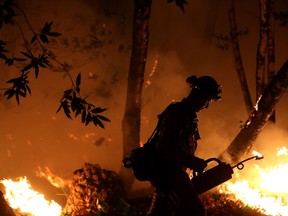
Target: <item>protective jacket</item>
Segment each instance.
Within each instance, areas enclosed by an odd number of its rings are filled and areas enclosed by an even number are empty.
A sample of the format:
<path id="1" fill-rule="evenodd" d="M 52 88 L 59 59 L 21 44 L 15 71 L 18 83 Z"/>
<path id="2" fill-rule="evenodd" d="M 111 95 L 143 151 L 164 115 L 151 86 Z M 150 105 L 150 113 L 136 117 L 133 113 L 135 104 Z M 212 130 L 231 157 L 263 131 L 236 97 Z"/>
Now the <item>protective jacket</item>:
<path id="1" fill-rule="evenodd" d="M 195 164 L 194 165 L 195 157 L 195 153 L 197 146 L 197 140 L 200 139 L 198 128 L 198 121 L 196 113 L 192 111 L 186 103 L 183 101 L 181 102 L 173 103 L 167 107 L 167 109 L 159 116 L 160 122 L 157 147 L 158 151 L 158 162 L 163 168 L 166 167 L 171 171 L 171 169 L 183 169 L 187 168 L 193 169 Z"/>
<path id="2" fill-rule="evenodd" d="M 185 172 L 186 168 L 195 169 L 197 165 L 198 158 L 194 156 L 197 146 L 197 140 L 200 139 L 197 122 L 198 122 L 196 113 L 194 113 L 184 99 L 183 101 L 171 104 L 167 108 L 159 117 L 159 121 L 157 151 L 156 173 L 151 182 L 156 188 L 153 198 L 151 207 L 148 215 L 152 216 L 165 215 L 189 216 L 193 215 L 198 216 L 202 216 L 206 214 L 203 206 L 195 191 L 187 173 Z"/>

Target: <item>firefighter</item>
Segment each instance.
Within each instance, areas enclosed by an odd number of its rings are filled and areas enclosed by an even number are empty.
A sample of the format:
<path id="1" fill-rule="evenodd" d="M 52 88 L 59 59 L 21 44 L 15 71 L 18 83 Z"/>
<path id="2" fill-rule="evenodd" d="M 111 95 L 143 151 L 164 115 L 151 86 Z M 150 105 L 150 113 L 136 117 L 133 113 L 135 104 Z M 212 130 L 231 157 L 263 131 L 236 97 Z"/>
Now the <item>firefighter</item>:
<path id="1" fill-rule="evenodd" d="M 200 216 L 205 215 L 205 210 L 190 180 L 188 173 L 186 172 L 187 168 L 199 173 L 203 172 L 207 164 L 204 159 L 199 158 L 194 155 L 197 147 L 197 141 L 200 137 L 198 131 L 198 126 L 197 112 L 208 107 L 211 101 L 216 101 L 221 99 L 221 87 L 211 76 L 203 76 L 199 77 L 191 76 L 186 79 L 187 84 L 191 87 L 191 91 L 188 96 L 181 101 L 170 104 L 159 116 L 159 121 L 156 168 L 156 173 L 151 181 L 152 185 L 156 188 L 153 195 L 152 202 L 147 216 L 189 216 Z"/>

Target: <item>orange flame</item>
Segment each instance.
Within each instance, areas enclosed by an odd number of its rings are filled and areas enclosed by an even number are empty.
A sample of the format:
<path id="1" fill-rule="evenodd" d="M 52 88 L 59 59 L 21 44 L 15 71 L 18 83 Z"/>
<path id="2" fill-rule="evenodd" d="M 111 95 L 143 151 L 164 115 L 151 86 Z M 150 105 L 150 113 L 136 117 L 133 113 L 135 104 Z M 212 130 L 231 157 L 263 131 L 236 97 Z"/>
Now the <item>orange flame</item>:
<path id="1" fill-rule="evenodd" d="M 67 186 L 69 183 L 69 181 L 61 178 L 60 177 L 53 174 L 49 167 L 45 167 L 45 168 L 44 172 L 40 166 L 38 166 L 38 172 L 37 170 L 36 174 L 38 177 L 42 177 L 46 179 L 55 187 L 60 188 L 64 188 L 66 184 Z"/>
<path id="2" fill-rule="evenodd" d="M 251 171 L 253 173 L 253 177 L 248 180 L 242 177 L 241 176 L 240 172 L 235 172 L 237 179 L 236 181 L 231 180 L 225 183 L 220 186 L 220 192 L 228 194 L 233 194 L 236 200 L 241 200 L 247 205 L 261 209 L 264 214 L 271 215 L 288 215 L 288 163 L 279 163 L 278 165 L 262 168 L 258 165 L 254 165 Z M 286 148 L 282 148 L 278 151 L 277 155 L 283 155 L 284 150 L 282 150 Z M 255 151 L 253 154 L 256 156 L 263 156 Z M 282 154 L 279 153 L 281 149 Z"/>
<path id="3" fill-rule="evenodd" d="M 152 83 L 151 80 L 153 76 L 156 71 L 157 68 L 159 55 L 157 54 L 155 58 L 154 63 L 152 69 L 149 74 L 148 77 L 148 79 L 145 84 L 145 88 L 149 87 L 151 84 Z"/>
<path id="4" fill-rule="evenodd" d="M 62 210 L 61 206 L 54 201 L 55 200 L 49 201 L 45 199 L 43 194 L 40 194 L 32 189 L 30 184 L 27 181 L 27 177 L 20 177 L 18 181 L 13 181 L 9 179 L 5 179 L 0 181 L 5 187 L 6 194 L 4 195 L 9 204 L 13 209 L 18 210 L 22 213 L 28 213 L 34 216 L 60 216 Z"/>

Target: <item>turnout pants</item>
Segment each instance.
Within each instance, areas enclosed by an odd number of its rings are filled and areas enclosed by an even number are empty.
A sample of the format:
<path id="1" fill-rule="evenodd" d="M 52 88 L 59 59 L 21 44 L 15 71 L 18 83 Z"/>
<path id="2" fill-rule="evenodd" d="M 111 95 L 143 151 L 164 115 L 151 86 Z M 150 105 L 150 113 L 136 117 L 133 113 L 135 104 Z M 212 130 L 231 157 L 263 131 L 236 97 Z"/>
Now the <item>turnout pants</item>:
<path id="1" fill-rule="evenodd" d="M 175 173 L 170 173 L 166 175 L 161 175 L 155 179 L 152 183 L 156 188 L 153 197 L 149 212 L 148 211 L 147 216 L 204 216 L 206 215 L 204 207 L 201 202 L 197 194 L 194 189 L 189 177 L 185 171 L 179 171 Z"/>

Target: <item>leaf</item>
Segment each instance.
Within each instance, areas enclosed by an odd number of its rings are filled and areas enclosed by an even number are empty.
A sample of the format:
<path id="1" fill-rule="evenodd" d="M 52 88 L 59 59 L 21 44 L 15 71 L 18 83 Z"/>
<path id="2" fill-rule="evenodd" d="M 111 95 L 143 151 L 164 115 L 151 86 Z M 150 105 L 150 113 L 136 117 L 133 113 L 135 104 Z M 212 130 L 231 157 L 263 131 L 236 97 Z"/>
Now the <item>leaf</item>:
<path id="1" fill-rule="evenodd" d="M 23 58 L 22 58 L 15 57 L 13 58 L 15 61 L 22 62 L 27 60 Z"/>
<path id="2" fill-rule="evenodd" d="M 41 33 L 44 34 L 48 34 L 50 32 L 51 28 L 51 26 L 53 22 L 49 22 L 51 23 L 47 22 L 43 25 L 45 26 L 41 29 Z"/>
<path id="3" fill-rule="evenodd" d="M 36 35 L 35 33 L 30 42 L 32 45 L 36 40 L 38 37 L 37 33 Z"/>
<path id="4" fill-rule="evenodd" d="M 76 89 L 78 89 L 81 83 L 81 74 L 80 72 L 77 76 L 76 81 Z"/>
<path id="5" fill-rule="evenodd" d="M 35 76 L 37 80 L 39 73 L 39 68 L 38 64 L 35 64 L 34 66 L 35 72 Z"/>
<path id="6" fill-rule="evenodd" d="M 93 118 L 93 122 L 95 126 L 99 126 L 98 125 L 102 128 L 104 128 L 104 126 L 102 122 L 96 117 L 97 118 Z"/>
<path id="7" fill-rule="evenodd" d="M 88 113 L 86 117 L 85 125 L 87 126 L 92 120 L 92 117 L 90 113 Z"/>
<path id="8" fill-rule="evenodd" d="M 0 46 L 7 45 L 7 43 L 5 41 L 1 40 L 0 41 Z"/>
<path id="9" fill-rule="evenodd" d="M 62 102 L 61 102 L 56 112 L 57 114 L 62 108 Z"/>
<path id="10" fill-rule="evenodd" d="M 96 115 L 96 117 L 104 121 L 111 122 L 110 119 L 107 118 L 107 117 L 100 115 Z"/>
<path id="11" fill-rule="evenodd" d="M 29 86 L 27 85 L 26 84 L 26 88 L 30 95 L 31 95 L 31 90 Z"/>
<path id="12" fill-rule="evenodd" d="M 76 109 L 75 116 L 76 117 L 82 112 L 83 108 L 81 107 L 79 107 Z"/>
<path id="13" fill-rule="evenodd" d="M 11 66 L 14 64 L 14 59 L 8 58 L 7 58 L 5 62 L 6 65 Z"/>
<path id="14" fill-rule="evenodd" d="M 23 91 L 19 91 L 17 92 L 20 96 L 25 97 L 26 97 L 26 92 L 25 89 L 23 93 Z"/>
<path id="15" fill-rule="evenodd" d="M 33 55 L 29 53 L 25 52 L 21 52 L 23 55 L 31 59 L 33 58 Z"/>
<path id="16" fill-rule="evenodd" d="M 47 43 L 48 45 L 49 42 L 48 37 L 44 34 L 40 34 L 40 38 L 43 43 Z"/>
<path id="17" fill-rule="evenodd" d="M 61 33 L 55 32 L 49 32 L 48 35 L 53 37 L 57 37 L 63 35 Z"/>
<path id="18" fill-rule="evenodd" d="M 62 105 L 62 107 L 67 118 L 68 117 L 70 119 L 72 119 L 70 113 L 69 105 L 66 103 Z"/>
<path id="19" fill-rule="evenodd" d="M 33 64 L 31 63 L 29 64 L 22 69 L 22 73 L 23 72 L 30 70 L 33 66 Z"/>
<path id="20" fill-rule="evenodd" d="M 94 108 L 90 111 L 95 114 L 98 113 L 103 113 L 101 112 L 108 110 L 105 108 L 98 107 Z"/>
<path id="21" fill-rule="evenodd" d="M 18 81 L 20 79 L 18 78 L 13 78 L 9 80 L 5 83 L 14 83 Z"/>
<path id="22" fill-rule="evenodd" d="M 7 98 L 7 100 L 13 97 L 15 93 L 15 90 L 13 89 L 9 89 L 4 92 L 4 96 L 8 95 Z"/>
<path id="23" fill-rule="evenodd" d="M 6 55 L 4 55 L 4 54 L 0 52 L 0 58 L 1 58 L 5 60 L 7 59 Z"/>
<path id="24" fill-rule="evenodd" d="M 18 96 L 17 91 L 15 94 L 17 103 L 19 106 L 20 103 L 19 98 L 19 94 Z"/>
<path id="25" fill-rule="evenodd" d="M 73 91 L 73 89 L 69 89 L 64 91 L 63 98 L 67 98 L 67 97 L 72 95 Z"/>
<path id="26" fill-rule="evenodd" d="M 185 12 L 184 8 L 184 4 L 187 4 L 187 1 L 185 0 L 175 0 L 176 5 L 180 7 L 183 12 Z M 174 2 L 174 0 L 167 0 L 168 3 Z"/>
<path id="27" fill-rule="evenodd" d="M 84 109 L 82 113 L 82 120 L 81 118 L 83 124 L 84 122 L 85 124 L 86 114 L 86 110 Z"/>
<path id="28" fill-rule="evenodd" d="M 73 112 L 77 110 L 75 109 L 78 109 L 79 108 L 81 104 L 81 99 L 80 101 L 78 97 L 74 96 L 71 101 L 71 108 Z"/>

